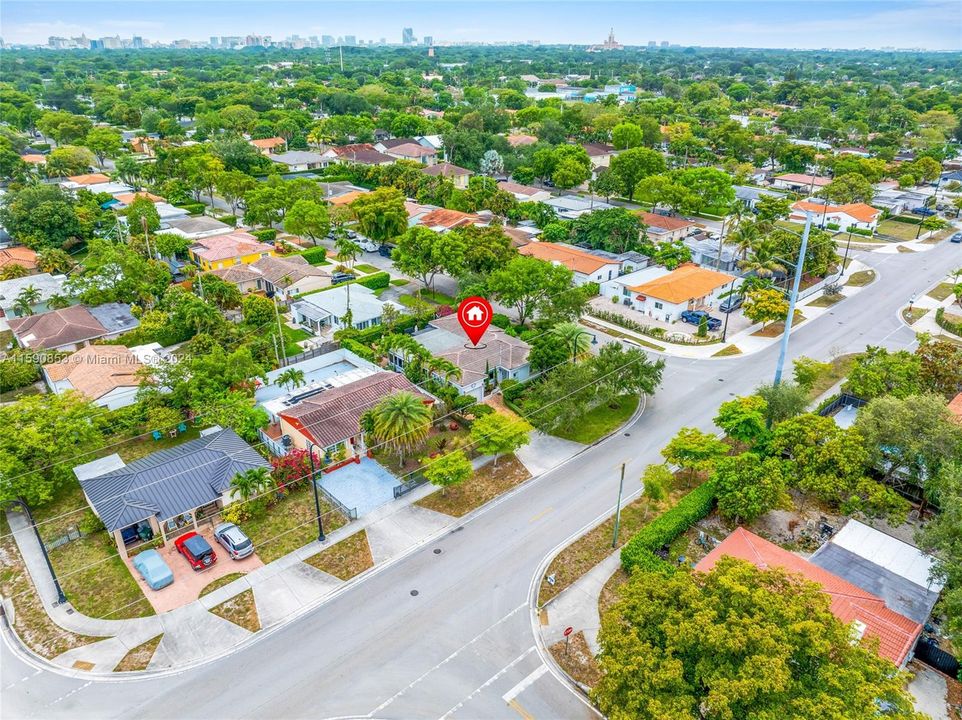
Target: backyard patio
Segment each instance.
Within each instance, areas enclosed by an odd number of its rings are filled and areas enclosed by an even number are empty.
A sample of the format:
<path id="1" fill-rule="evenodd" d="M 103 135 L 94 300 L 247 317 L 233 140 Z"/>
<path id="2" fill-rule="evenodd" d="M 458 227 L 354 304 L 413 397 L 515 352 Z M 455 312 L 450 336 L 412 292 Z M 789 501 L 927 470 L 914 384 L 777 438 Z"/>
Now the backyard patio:
<path id="1" fill-rule="evenodd" d="M 389 471 L 375 460 L 363 456 L 359 463 L 349 463 L 329 473 L 324 473 L 318 481 L 318 485 L 349 509 L 355 509 L 359 517 L 394 499 L 393 488 L 401 482 Z"/>

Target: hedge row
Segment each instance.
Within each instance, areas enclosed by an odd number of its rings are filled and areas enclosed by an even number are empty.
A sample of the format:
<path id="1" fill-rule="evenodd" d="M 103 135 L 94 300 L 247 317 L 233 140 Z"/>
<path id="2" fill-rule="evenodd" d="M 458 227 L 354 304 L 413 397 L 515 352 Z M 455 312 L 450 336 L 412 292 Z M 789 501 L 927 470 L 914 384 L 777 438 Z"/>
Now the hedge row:
<path id="1" fill-rule="evenodd" d="M 313 247 L 303 250 L 300 254 L 310 265 L 320 265 L 326 261 L 326 257 L 327 249 L 319 246 L 317 247 Z"/>
<path id="2" fill-rule="evenodd" d="M 339 342 L 341 348 L 350 351 L 359 357 L 372 363 L 376 363 L 377 359 L 373 350 L 368 346 L 363 344 L 352 338 L 342 338 Z"/>
<path id="3" fill-rule="evenodd" d="M 657 550 L 670 543 L 710 513 L 715 504 L 715 488 L 713 482 L 707 481 L 686 495 L 673 507 L 644 527 L 627 542 L 621 551 L 621 560 L 624 569 L 630 573 L 637 569 L 662 571 L 667 567 L 672 567 L 654 554 Z"/>
<path id="4" fill-rule="evenodd" d="M 276 240 L 277 232 L 275 229 L 264 229 L 260 230 L 253 230 L 249 232 L 260 241 L 266 243 L 272 243 Z"/>
<path id="5" fill-rule="evenodd" d="M 945 309 L 941 307 L 936 310 L 935 318 L 938 325 L 945 330 L 956 335 L 962 336 L 962 322 L 955 322 L 944 317 L 945 313 Z"/>
<path id="6" fill-rule="evenodd" d="M 199 202 L 187 202 L 178 204 L 176 206 L 187 211 L 189 214 L 194 215 L 203 214 L 206 210 L 206 205 Z"/>

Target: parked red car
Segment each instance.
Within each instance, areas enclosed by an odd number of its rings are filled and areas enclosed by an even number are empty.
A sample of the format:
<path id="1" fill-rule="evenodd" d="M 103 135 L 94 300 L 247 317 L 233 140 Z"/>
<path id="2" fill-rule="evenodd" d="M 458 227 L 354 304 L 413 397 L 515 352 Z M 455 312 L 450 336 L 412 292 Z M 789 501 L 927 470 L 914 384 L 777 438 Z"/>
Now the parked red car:
<path id="1" fill-rule="evenodd" d="M 184 556 L 195 571 L 207 569 L 216 562 L 216 554 L 210 544 L 198 533 L 192 531 L 181 536 L 175 540 L 175 546 L 180 554 Z"/>

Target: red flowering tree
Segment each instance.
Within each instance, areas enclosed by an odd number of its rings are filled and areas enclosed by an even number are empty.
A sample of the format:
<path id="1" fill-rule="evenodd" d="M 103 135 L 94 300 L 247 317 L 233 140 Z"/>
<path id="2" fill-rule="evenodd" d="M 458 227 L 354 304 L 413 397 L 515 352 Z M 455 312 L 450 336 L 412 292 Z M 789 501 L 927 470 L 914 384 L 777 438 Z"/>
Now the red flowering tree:
<path id="1" fill-rule="evenodd" d="M 300 449 L 293 449 L 287 455 L 271 458 L 272 469 L 272 476 L 278 487 L 282 490 L 291 490 L 307 480 L 311 471 L 310 459 L 306 450 Z"/>

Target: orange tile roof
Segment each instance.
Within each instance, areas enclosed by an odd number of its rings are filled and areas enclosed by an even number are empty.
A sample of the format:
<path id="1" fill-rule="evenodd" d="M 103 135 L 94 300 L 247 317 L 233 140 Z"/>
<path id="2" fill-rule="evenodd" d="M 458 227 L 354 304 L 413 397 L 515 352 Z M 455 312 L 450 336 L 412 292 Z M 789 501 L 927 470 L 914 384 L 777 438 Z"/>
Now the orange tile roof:
<path id="1" fill-rule="evenodd" d="M 344 205 L 348 205 L 361 196 L 366 194 L 366 192 L 354 190 L 341 195 L 326 199 L 329 204 L 337 206 Z"/>
<path id="2" fill-rule="evenodd" d="M 901 667 L 923 629 L 920 624 L 888 608 L 882 599 L 782 548 L 740 527 L 733 532 L 696 565 L 695 570 L 709 572 L 722 556 L 729 556 L 747 561 L 762 569 L 777 567 L 798 574 L 807 580 L 817 583 L 830 598 L 832 612 L 843 624 L 858 621 L 866 626 L 865 636 L 879 638 L 879 655 Z"/>
<path id="3" fill-rule="evenodd" d="M 81 185 L 90 185 L 110 182 L 110 178 L 107 175 L 99 173 L 92 173 L 73 176 L 68 176 L 68 180 Z"/>
<path id="4" fill-rule="evenodd" d="M 949 411 L 962 423 L 962 393 L 958 393 L 948 405 Z"/>
<path id="5" fill-rule="evenodd" d="M 532 241 L 517 250 L 520 254 L 537 258 L 549 262 L 562 264 L 574 272 L 585 274 L 590 274 L 609 264 L 618 264 L 615 261 L 573 248 L 548 242 L 536 242 Z"/>
<path id="6" fill-rule="evenodd" d="M 464 225 L 473 224 L 482 220 L 479 216 L 454 210 L 439 208 L 428 213 L 420 219 L 419 224 L 429 227 L 433 227 L 440 226 L 449 229 Z"/>
<path id="7" fill-rule="evenodd" d="M 256 237 L 248 233 L 240 231 L 197 239 L 190 249 L 195 255 L 209 262 L 242 257 L 257 253 L 274 253 L 274 246 L 258 241 Z"/>
<path id="8" fill-rule="evenodd" d="M 645 225 L 652 227 L 662 228 L 668 231 L 672 231 L 689 227 L 696 227 L 698 223 L 681 218 L 665 216 L 654 213 L 641 211 L 636 213 Z"/>
<path id="9" fill-rule="evenodd" d="M 255 139 L 250 141 L 250 144 L 261 149 L 272 149 L 278 146 L 285 145 L 286 143 L 285 139 L 281 137 L 272 137 L 270 138 Z"/>
<path id="10" fill-rule="evenodd" d="M 114 198 L 127 206 L 139 198 L 145 198 L 154 203 L 164 202 L 164 198 L 145 191 L 140 192 L 122 193 L 115 194 Z"/>
<path id="11" fill-rule="evenodd" d="M 817 187 L 828 185 L 831 181 L 829 178 L 804 174 L 792 173 L 787 173 L 775 177 L 774 179 L 792 183 L 812 185 L 814 176 L 814 185 Z"/>
<path id="12" fill-rule="evenodd" d="M 871 206 L 864 203 L 855 203 L 833 206 L 802 200 L 804 201 L 798 201 L 792 205 L 792 209 L 796 210 L 807 211 L 819 214 L 832 214 L 843 213 L 852 217 L 861 222 L 869 223 L 877 218 L 881 211 Z"/>
<path id="13" fill-rule="evenodd" d="M 654 297 L 675 304 L 681 303 L 706 296 L 716 289 L 732 282 L 735 278 L 729 274 L 703 268 L 691 263 L 685 263 L 666 275 L 628 289 L 634 292 Z"/>
<path id="14" fill-rule="evenodd" d="M 52 381 L 68 380 L 74 389 L 92 400 L 96 400 L 118 387 L 134 387 L 139 385 L 140 380 L 137 374 L 142 365 L 134 354 L 125 346 L 113 345 L 90 345 L 79 350 L 61 361 L 45 365 L 44 369 Z"/>
<path id="15" fill-rule="evenodd" d="M 516 147 L 529 145 L 538 143 L 538 139 L 536 136 L 525 134 L 510 134 L 506 137 L 508 144 L 512 147 Z"/>
<path id="16" fill-rule="evenodd" d="M 0 268 L 13 264 L 20 265 L 29 270 L 33 270 L 37 268 L 37 253 L 31 249 L 24 247 L 16 246 L 18 247 L 11 247 L 0 250 Z"/>
<path id="17" fill-rule="evenodd" d="M 21 160 L 27 163 L 42 165 L 40 164 L 46 164 L 46 156 L 42 154 L 26 154 L 21 156 Z"/>

